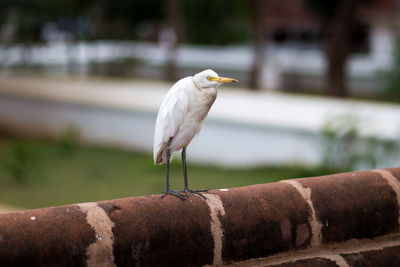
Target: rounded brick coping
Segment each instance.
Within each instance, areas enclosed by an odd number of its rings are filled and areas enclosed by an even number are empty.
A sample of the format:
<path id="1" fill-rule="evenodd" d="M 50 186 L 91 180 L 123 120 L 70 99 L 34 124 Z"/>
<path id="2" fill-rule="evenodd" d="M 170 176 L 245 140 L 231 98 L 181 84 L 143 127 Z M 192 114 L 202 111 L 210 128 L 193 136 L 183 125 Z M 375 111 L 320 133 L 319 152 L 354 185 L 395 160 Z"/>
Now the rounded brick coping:
<path id="1" fill-rule="evenodd" d="M 398 241 L 399 218 L 400 168 L 346 173 L 319 177 L 288 180 L 275 183 L 208 191 L 206 200 L 194 195 L 184 202 L 170 195 L 163 199 L 158 195 L 120 199 L 0 214 L 0 266 L 30 265 L 85 266 L 169 266 L 174 265 L 189 266 L 218 265 L 250 261 L 254 259 L 272 259 L 286 253 L 312 253 L 316 251 L 330 251 L 332 246 L 345 247 L 352 242 L 370 243 L 389 242 L 387 238 L 395 238 L 394 242 Z M 357 259 L 356 250 L 346 252 L 318 254 L 316 262 L 324 263 L 331 262 L 344 266 Z M 308 261 L 311 257 L 298 259 Z M 364 257 L 373 258 L 371 253 Z M 388 253 L 394 253 L 395 248 Z"/>

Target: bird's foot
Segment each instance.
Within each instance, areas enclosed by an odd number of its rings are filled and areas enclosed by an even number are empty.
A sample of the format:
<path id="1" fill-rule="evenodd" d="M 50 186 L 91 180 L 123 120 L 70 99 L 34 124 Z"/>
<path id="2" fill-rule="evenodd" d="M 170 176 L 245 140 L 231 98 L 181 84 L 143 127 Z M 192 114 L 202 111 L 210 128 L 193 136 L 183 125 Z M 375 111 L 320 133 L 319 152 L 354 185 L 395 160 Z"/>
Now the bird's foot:
<path id="1" fill-rule="evenodd" d="M 171 190 L 169 188 L 167 189 L 166 189 L 163 193 L 161 197 L 161 199 L 165 197 L 167 195 L 172 195 L 182 200 L 186 200 L 186 197 L 179 192 Z"/>
<path id="2" fill-rule="evenodd" d="M 211 189 L 199 190 L 193 190 L 186 188 L 185 187 L 184 191 L 179 191 L 179 193 L 185 193 L 187 197 L 189 197 L 189 193 L 192 193 L 198 195 L 204 199 L 207 200 L 208 198 L 202 194 L 202 192 L 206 192 L 210 190 Z"/>

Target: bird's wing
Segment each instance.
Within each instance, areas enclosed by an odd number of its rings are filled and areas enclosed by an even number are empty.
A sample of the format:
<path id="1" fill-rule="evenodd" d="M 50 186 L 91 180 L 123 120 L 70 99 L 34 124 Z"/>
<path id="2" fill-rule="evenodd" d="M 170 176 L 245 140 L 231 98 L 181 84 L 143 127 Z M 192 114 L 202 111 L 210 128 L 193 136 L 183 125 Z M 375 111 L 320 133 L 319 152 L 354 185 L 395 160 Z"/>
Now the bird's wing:
<path id="1" fill-rule="evenodd" d="M 191 77 L 187 77 L 176 82 L 167 94 L 162 103 L 158 114 L 155 128 L 154 145 L 154 149 L 153 151 L 155 164 L 161 164 L 165 162 L 164 155 L 164 151 L 171 137 L 175 136 L 179 129 L 179 128 L 183 121 L 188 109 L 188 98 L 186 90 L 185 92 L 185 87 L 192 84 L 188 84 L 192 82 Z"/>

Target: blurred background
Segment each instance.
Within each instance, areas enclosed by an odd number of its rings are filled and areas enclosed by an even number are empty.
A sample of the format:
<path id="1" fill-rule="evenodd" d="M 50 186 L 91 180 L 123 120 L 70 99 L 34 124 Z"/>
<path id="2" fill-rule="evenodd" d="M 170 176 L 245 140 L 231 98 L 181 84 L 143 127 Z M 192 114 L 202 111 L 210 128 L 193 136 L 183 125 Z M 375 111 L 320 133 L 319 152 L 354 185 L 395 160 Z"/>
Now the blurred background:
<path id="1" fill-rule="evenodd" d="M 240 83 L 233 87 L 222 87 L 199 136 L 188 147 L 190 187 L 196 189 L 233 187 L 299 177 L 321 175 L 344 171 L 400 166 L 400 2 L 396 0 L 249 0 L 192 1 L 186 0 L 86 0 L 0 0 L 0 209 L 32 208 L 140 195 L 161 193 L 164 188 L 164 166 L 153 166 L 152 154 L 154 126 L 159 105 L 174 81 L 207 68 L 213 69 L 222 76 L 237 78 Z M 183 188 L 183 179 L 178 152 L 172 165 L 172 184 L 175 189 Z"/>

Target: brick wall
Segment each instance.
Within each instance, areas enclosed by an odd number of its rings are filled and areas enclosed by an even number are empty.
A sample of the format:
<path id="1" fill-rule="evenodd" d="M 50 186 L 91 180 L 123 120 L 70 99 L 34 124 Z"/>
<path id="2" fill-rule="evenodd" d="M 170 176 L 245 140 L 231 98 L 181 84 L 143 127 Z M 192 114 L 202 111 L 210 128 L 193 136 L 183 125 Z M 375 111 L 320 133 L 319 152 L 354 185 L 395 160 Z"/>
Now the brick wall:
<path id="1" fill-rule="evenodd" d="M 169 195 L 163 199 L 158 195 L 120 199 L 17 212 L 0 215 L 0 266 L 193 266 L 216 265 L 253 266 L 400 266 L 399 204 L 400 200 L 400 168 L 394 168 L 289 180 L 273 183 L 228 189 L 212 190 L 207 193 L 208 201 L 193 195 L 186 202 Z"/>

